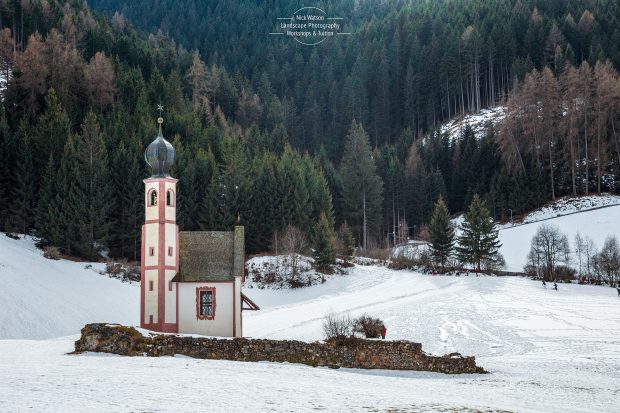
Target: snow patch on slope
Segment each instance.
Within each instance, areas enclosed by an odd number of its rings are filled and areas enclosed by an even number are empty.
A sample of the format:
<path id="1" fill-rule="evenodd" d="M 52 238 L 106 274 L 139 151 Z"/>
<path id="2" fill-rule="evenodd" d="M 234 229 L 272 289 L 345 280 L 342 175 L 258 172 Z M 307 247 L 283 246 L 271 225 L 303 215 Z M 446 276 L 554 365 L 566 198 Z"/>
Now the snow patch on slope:
<path id="1" fill-rule="evenodd" d="M 133 325 L 139 322 L 139 285 L 126 283 L 99 274 L 106 267 L 101 263 L 81 263 L 64 260 L 52 260 L 44 258 L 31 237 L 25 237 L 15 240 L 0 233 L 0 339 L 36 339 L 49 338 L 79 333 L 84 324 L 94 322 L 107 322 Z"/>
<path id="2" fill-rule="evenodd" d="M 506 108 L 503 106 L 497 106 L 495 107 L 481 110 L 479 113 L 466 115 L 463 117 L 457 117 L 442 125 L 440 129 L 441 133 L 447 133 L 450 139 L 458 139 L 463 129 L 468 125 L 470 125 L 474 131 L 475 136 L 480 140 L 484 135 L 484 133 L 488 125 L 495 125 L 506 117 Z"/>

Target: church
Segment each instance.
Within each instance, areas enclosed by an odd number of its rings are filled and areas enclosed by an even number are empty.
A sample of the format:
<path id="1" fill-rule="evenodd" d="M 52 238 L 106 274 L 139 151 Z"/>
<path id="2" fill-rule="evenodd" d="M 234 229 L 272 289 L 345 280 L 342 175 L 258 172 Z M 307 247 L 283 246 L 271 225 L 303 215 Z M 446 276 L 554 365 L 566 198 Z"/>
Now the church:
<path id="1" fill-rule="evenodd" d="M 146 150 L 145 158 L 152 171 L 152 176 L 145 180 L 145 221 L 142 227 L 141 272 L 141 296 L 140 327 L 159 332 L 195 334 L 213 336 L 242 337 L 243 327 L 242 312 L 246 310 L 259 310 L 258 306 L 242 293 L 242 287 L 245 271 L 244 226 L 237 226 L 231 231 L 180 231 L 176 222 L 177 179 L 170 176 L 170 170 L 174 162 L 175 149 L 162 135 L 163 118 L 159 117 L 159 134 Z"/>

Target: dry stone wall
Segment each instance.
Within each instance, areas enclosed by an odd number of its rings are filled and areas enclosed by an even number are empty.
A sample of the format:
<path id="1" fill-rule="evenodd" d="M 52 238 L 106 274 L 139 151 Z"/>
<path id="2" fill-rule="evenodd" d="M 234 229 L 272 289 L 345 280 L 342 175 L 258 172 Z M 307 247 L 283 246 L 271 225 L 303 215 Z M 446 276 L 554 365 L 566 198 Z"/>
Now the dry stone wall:
<path id="1" fill-rule="evenodd" d="M 469 373 L 484 373 L 484 370 L 476 365 L 474 357 L 463 357 L 456 353 L 440 357 L 427 355 L 421 350 L 421 344 L 407 341 L 349 339 L 338 342 L 334 341 L 308 343 L 299 341 L 238 338 L 231 339 L 181 336 L 166 334 L 145 336 L 132 327 L 106 324 L 88 324 L 82 330 L 81 338 L 75 342 L 75 351 L 79 353 L 84 351 L 103 352 L 131 356 L 170 356 L 178 354 L 195 358 L 240 361 L 263 361 L 296 363 L 317 366 L 376 369 L 427 371 L 452 374 Z"/>

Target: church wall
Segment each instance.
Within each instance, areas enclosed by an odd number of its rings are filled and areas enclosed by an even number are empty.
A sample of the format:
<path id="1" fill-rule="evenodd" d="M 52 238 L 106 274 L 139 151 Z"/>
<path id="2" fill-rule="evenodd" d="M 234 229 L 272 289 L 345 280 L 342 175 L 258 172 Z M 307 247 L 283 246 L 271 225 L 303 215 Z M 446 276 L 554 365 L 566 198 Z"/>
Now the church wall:
<path id="1" fill-rule="evenodd" d="M 177 258 L 177 225 L 175 224 L 165 223 L 165 245 L 164 249 L 165 259 L 165 266 L 177 266 L 176 256 Z M 169 254 L 169 248 L 172 248 L 172 255 Z"/>
<path id="2" fill-rule="evenodd" d="M 176 323 L 176 318 L 177 304 L 176 306 L 177 294 L 176 289 L 179 285 L 176 283 L 172 283 L 170 282 L 177 272 L 174 270 L 166 270 L 165 275 L 166 282 L 164 292 L 165 290 L 165 323 Z"/>
<path id="3" fill-rule="evenodd" d="M 233 336 L 233 323 L 234 319 L 233 314 L 233 282 L 185 282 L 176 284 L 179 286 L 179 312 L 178 329 L 179 333 L 196 334 L 215 336 Z M 215 288 L 215 317 L 211 320 L 200 320 L 197 315 L 196 300 L 196 288 L 204 288 Z M 241 300 L 238 288 L 235 292 L 237 296 L 236 301 Z"/>
<path id="4" fill-rule="evenodd" d="M 158 248 L 159 240 L 159 226 L 156 222 L 151 224 L 145 224 L 145 238 L 146 244 L 143 248 L 145 255 L 145 266 L 154 266 L 158 265 L 158 256 L 159 252 Z M 151 247 L 154 248 L 154 254 L 151 256 L 149 251 Z"/>
<path id="5" fill-rule="evenodd" d="M 158 272 L 155 268 L 155 270 L 145 270 L 145 294 L 144 323 L 149 323 L 151 314 L 153 317 L 153 322 L 157 323 L 158 317 L 158 298 L 157 294 L 158 288 Z M 150 284 L 151 280 L 153 284 L 153 289 L 154 290 L 150 291 Z"/>
<path id="6" fill-rule="evenodd" d="M 235 291 L 234 289 L 235 297 L 235 309 L 234 313 L 235 319 L 235 337 L 242 337 L 242 307 L 241 292 L 242 290 L 241 277 L 235 277 Z"/>

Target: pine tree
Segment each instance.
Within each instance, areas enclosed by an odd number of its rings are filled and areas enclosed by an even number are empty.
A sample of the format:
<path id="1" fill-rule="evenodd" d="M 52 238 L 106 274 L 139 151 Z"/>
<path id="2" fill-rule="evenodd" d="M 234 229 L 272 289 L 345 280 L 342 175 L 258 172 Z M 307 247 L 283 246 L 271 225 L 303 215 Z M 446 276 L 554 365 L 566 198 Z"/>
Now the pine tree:
<path id="1" fill-rule="evenodd" d="M 318 221 L 314 229 L 314 256 L 316 268 L 322 271 L 328 271 L 330 266 L 335 263 L 335 234 L 331 220 L 327 218 L 326 214 L 322 212 Z"/>
<path id="2" fill-rule="evenodd" d="M 351 224 L 353 229 L 358 235 L 364 250 L 368 245 L 368 236 L 377 235 L 381 214 L 383 184 L 376 172 L 375 158 L 371 150 L 368 136 L 361 125 L 353 120 L 347 139 L 341 165 L 342 191 L 342 201 L 343 215 Z"/>
<path id="3" fill-rule="evenodd" d="M 471 203 L 468 210 L 465 214 L 461 230 L 461 234 L 458 238 L 458 244 L 456 248 L 458 259 L 464 263 L 472 263 L 475 267 L 476 271 L 480 271 L 482 262 L 492 263 L 497 261 L 499 257 L 499 249 L 501 245 L 498 238 L 498 231 L 483 200 L 476 193 Z"/>
<path id="4" fill-rule="evenodd" d="M 436 262 L 440 264 L 443 271 L 448 260 L 452 253 L 454 245 L 454 230 L 451 225 L 448 210 L 442 197 L 440 197 L 436 203 L 429 230 L 430 230 L 430 247 L 432 256 Z"/>

